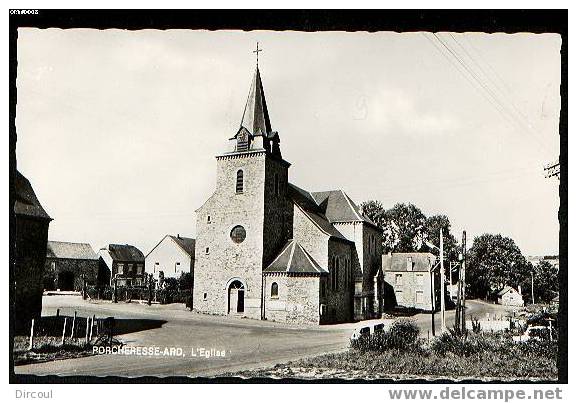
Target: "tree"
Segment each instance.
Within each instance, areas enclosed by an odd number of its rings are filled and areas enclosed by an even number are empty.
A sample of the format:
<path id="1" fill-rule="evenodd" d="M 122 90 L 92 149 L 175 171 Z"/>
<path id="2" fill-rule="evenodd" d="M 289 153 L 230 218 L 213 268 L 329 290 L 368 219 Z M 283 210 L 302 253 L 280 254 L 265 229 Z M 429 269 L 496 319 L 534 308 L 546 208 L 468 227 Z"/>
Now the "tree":
<path id="1" fill-rule="evenodd" d="M 167 290 L 177 290 L 178 288 L 178 280 L 175 278 L 169 277 L 165 277 L 163 283 L 163 288 Z"/>
<path id="2" fill-rule="evenodd" d="M 384 219 L 385 209 L 380 201 L 370 200 L 365 202 L 361 203 L 360 207 L 361 209 L 361 213 L 367 217 L 372 221 L 382 230 L 384 229 Z"/>
<path id="3" fill-rule="evenodd" d="M 179 289 L 184 290 L 192 289 L 193 283 L 193 278 L 192 273 L 188 272 L 183 272 L 180 277 L 178 281 L 179 283 L 178 285 Z"/>
<path id="4" fill-rule="evenodd" d="M 558 269 L 548 262 L 542 259 L 533 269 L 534 281 L 534 288 L 536 300 L 548 303 L 558 294 L 559 286 Z"/>
<path id="5" fill-rule="evenodd" d="M 484 234 L 475 238 L 472 245 L 467 254 L 467 282 L 469 287 L 467 291 L 474 297 L 486 297 L 497 292 L 507 285 L 514 287 L 525 284 L 530 277 L 529 266 L 526 261 L 520 250 L 512 239 L 498 234 Z"/>
<path id="6" fill-rule="evenodd" d="M 382 224 L 384 229 L 383 236 L 383 253 L 394 252 L 412 252 L 420 249 L 422 245 L 423 236 L 426 217 L 419 208 L 412 204 L 397 203 L 390 209 L 384 212 L 382 220 Z"/>
<path id="7" fill-rule="evenodd" d="M 451 231 L 451 225 L 449 219 L 446 215 L 442 215 L 438 214 L 427 218 L 424 225 L 424 239 L 436 246 L 440 246 L 440 229 L 443 229 L 444 252 L 445 258 L 451 261 L 458 261 L 459 247 L 457 242 Z M 421 247 L 423 251 L 427 251 L 437 255 L 438 251 L 431 248 L 425 244 Z"/>

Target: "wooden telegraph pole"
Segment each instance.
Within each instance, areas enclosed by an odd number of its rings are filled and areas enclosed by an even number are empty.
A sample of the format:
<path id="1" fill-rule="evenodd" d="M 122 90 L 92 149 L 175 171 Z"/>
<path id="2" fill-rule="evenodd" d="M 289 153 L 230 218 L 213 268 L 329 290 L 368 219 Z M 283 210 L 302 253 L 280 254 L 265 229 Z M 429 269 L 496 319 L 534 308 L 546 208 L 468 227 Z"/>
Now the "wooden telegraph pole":
<path id="1" fill-rule="evenodd" d="M 466 321 L 465 316 L 466 302 L 465 304 L 466 298 L 466 231 L 463 231 L 462 240 L 462 274 L 460 277 L 461 299 L 460 309 L 461 319 L 461 328 L 464 333 L 466 330 Z"/>
<path id="2" fill-rule="evenodd" d="M 440 302 L 441 316 L 441 334 L 445 331 L 446 327 L 445 314 L 445 278 L 444 261 L 443 238 L 443 231 L 441 227 L 440 232 L 440 248 L 439 246 L 440 254 L 440 279 L 441 285 L 440 283 L 441 298 Z"/>
<path id="3" fill-rule="evenodd" d="M 436 311 L 435 302 L 435 292 L 434 287 L 435 289 L 434 276 L 434 265 L 430 272 L 431 294 L 431 328 L 432 336 L 435 337 L 435 309 Z"/>

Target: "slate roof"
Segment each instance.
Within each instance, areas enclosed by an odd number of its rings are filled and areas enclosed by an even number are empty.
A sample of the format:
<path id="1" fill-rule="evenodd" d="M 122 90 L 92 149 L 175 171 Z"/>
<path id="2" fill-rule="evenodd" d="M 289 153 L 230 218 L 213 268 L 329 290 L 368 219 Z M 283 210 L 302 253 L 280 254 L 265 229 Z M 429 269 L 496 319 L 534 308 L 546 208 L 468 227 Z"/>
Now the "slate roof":
<path id="1" fill-rule="evenodd" d="M 126 244 L 125 245 L 115 244 L 109 244 L 108 249 L 109 253 L 112 259 L 116 261 L 137 262 L 144 262 L 144 255 L 139 249 L 134 246 Z"/>
<path id="2" fill-rule="evenodd" d="M 328 270 L 322 268 L 300 244 L 293 240 L 289 240 L 281 250 L 280 254 L 275 259 L 264 271 L 268 273 L 292 273 L 315 274 L 319 274 L 328 273 Z"/>
<path id="3" fill-rule="evenodd" d="M 48 220 L 52 219 L 46 212 L 38 200 L 32 187 L 27 178 L 22 175 L 19 171 L 16 171 L 14 187 L 14 199 L 15 197 L 14 210 L 15 214 L 20 215 L 24 215 Z"/>
<path id="4" fill-rule="evenodd" d="M 395 253 L 384 255 L 382 257 L 382 271 L 407 271 L 407 258 L 411 257 L 412 263 L 412 271 L 421 272 L 429 272 L 436 260 L 436 256 L 430 253 L 413 252 L 411 253 Z"/>
<path id="5" fill-rule="evenodd" d="M 270 136 L 272 132 L 264 91 L 259 70 L 257 65 L 252 81 L 247 102 L 245 106 L 241 123 L 241 128 L 245 128 L 250 134 L 255 135 Z"/>
<path id="6" fill-rule="evenodd" d="M 177 243 L 190 257 L 194 258 L 195 254 L 195 239 L 178 236 L 174 236 L 170 235 L 168 236 Z"/>
<path id="7" fill-rule="evenodd" d="M 60 241 L 48 241 L 47 246 L 47 258 L 73 259 L 94 260 L 98 260 L 98 257 L 92 248 L 90 244 L 86 243 L 58 242 Z"/>
<path id="8" fill-rule="evenodd" d="M 289 195 L 295 204 L 297 204 L 304 212 L 311 221 L 325 233 L 330 236 L 339 239 L 349 241 L 347 238 L 334 227 L 324 214 L 322 209 L 315 201 L 310 193 L 294 185 L 289 183 Z"/>
<path id="9" fill-rule="evenodd" d="M 363 215 L 360 209 L 344 191 L 340 190 L 332 190 L 334 191 L 312 192 L 312 196 L 316 202 L 323 210 L 327 218 L 331 223 L 338 222 L 345 222 L 362 221 L 367 223 L 376 227 L 377 225 L 367 217 Z"/>

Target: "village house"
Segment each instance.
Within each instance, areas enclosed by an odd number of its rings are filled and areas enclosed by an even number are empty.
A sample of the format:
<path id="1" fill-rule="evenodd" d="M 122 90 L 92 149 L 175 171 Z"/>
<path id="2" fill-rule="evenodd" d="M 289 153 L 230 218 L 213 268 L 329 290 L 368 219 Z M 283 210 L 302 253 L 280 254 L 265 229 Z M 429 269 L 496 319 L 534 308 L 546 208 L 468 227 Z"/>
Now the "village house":
<path id="1" fill-rule="evenodd" d="M 143 254 L 137 247 L 130 245 L 111 244 L 99 250 L 100 263 L 110 276 L 110 284 L 113 285 L 116 277 L 118 286 L 139 286 L 145 284 L 145 274 L 144 269 L 145 259 Z"/>
<path id="2" fill-rule="evenodd" d="M 152 275 L 156 281 L 160 278 L 180 278 L 183 273 L 193 273 L 195 254 L 195 239 L 171 235 L 166 235 L 161 240 L 145 257 L 145 272 Z"/>
<path id="3" fill-rule="evenodd" d="M 272 130 L 260 73 L 257 65 L 239 128 L 229 142 L 229 148 L 217 157 L 216 190 L 197 211 L 196 260 L 194 270 L 194 308 L 201 312 L 297 323 L 335 323 L 380 316 L 383 308 L 383 282 L 381 270 L 381 230 L 365 216 L 347 194 L 341 190 L 322 192 L 309 192 L 289 183 L 289 163 L 281 155 L 279 133 Z"/>
<path id="4" fill-rule="evenodd" d="M 437 260 L 434 254 L 428 253 L 411 252 L 413 253 L 395 253 L 387 254 L 382 256 L 382 268 L 385 284 L 386 306 L 391 307 L 398 306 L 429 311 L 432 309 L 432 295 L 435 295 L 435 306 L 439 307 L 440 297 L 437 295 L 440 288 L 439 276 L 431 273 Z"/>
<path id="5" fill-rule="evenodd" d="M 51 219 L 40 203 L 29 181 L 20 172 L 16 171 L 14 176 L 13 191 L 14 203 L 13 207 L 14 219 L 14 247 L 12 284 L 15 286 L 11 289 L 14 326 L 16 332 L 29 328 L 31 319 L 40 317 L 42 307 L 43 279 L 49 224 Z"/>
<path id="6" fill-rule="evenodd" d="M 520 285 L 518 290 L 510 286 L 506 286 L 497 293 L 497 303 L 506 306 L 512 306 L 521 307 L 525 305 L 524 300 L 522 295 Z"/>
<path id="7" fill-rule="evenodd" d="M 59 242 L 57 241 L 48 241 L 44 278 L 44 289 L 49 290 L 72 291 L 78 291 L 82 290 L 84 282 L 88 285 L 95 285 L 98 283 L 99 263 L 99 258 L 89 244 L 85 243 Z"/>

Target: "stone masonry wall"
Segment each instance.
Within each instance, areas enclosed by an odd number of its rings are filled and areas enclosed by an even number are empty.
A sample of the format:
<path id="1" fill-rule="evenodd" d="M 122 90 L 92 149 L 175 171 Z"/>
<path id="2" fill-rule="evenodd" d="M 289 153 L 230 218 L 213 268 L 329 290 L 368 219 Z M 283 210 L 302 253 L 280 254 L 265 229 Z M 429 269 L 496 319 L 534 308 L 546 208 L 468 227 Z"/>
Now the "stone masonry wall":
<path id="1" fill-rule="evenodd" d="M 325 297 L 321 294 L 321 299 L 326 306 L 326 323 L 333 323 L 346 322 L 352 320 L 352 302 L 354 290 L 354 283 L 351 278 L 347 278 L 347 274 L 345 268 L 345 259 L 352 261 L 354 245 L 340 240 L 330 239 L 328 245 L 329 245 L 328 252 L 329 262 L 332 262 L 334 257 L 339 260 L 339 270 L 337 272 L 333 266 L 329 263 L 329 269 L 330 273 L 327 283 Z M 331 277 L 338 274 L 337 285 L 336 289 L 331 288 Z"/>
<path id="2" fill-rule="evenodd" d="M 387 285 L 387 289 L 394 291 L 394 298 L 396 305 L 426 310 L 431 310 L 431 279 L 428 272 L 416 271 L 384 271 L 384 280 Z M 402 285 L 397 285 L 396 278 L 397 273 L 402 276 Z M 422 292 L 422 302 L 417 302 L 417 292 Z M 420 281 L 418 276 L 422 276 Z"/>
<path id="3" fill-rule="evenodd" d="M 197 212 L 196 258 L 194 272 L 194 308 L 201 312 L 224 315 L 228 313 L 228 285 L 236 278 L 244 284 L 245 290 L 244 315 L 251 318 L 261 319 L 261 296 L 263 241 L 264 194 L 265 178 L 265 152 L 217 157 L 217 180 L 215 192 Z M 242 225 L 246 232 L 246 239 L 241 243 L 234 243 L 229 236 L 235 225 Z M 244 173 L 244 193 L 236 194 L 236 173 L 240 168 Z"/>
<path id="4" fill-rule="evenodd" d="M 329 236 L 320 230 L 304 213 L 299 206 L 295 206 L 293 213 L 293 239 L 305 249 L 321 267 L 328 268 L 328 242 Z"/>
<path id="5" fill-rule="evenodd" d="M 99 261 L 94 259 L 93 260 L 85 259 L 66 259 L 46 258 L 44 278 L 47 279 L 53 279 L 53 283 L 54 289 L 58 287 L 58 275 L 63 272 L 68 272 L 72 273 L 74 277 L 73 288 L 76 292 L 82 290 L 83 284 L 82 275 L 85 275 L 87 285 L 97 285 L 97 281 L 99 266 Z"/>
<path id="6" fill-rule="evenodd" d="M 275 274 L 265 274 L 265 316 L 267 320 L 292 323 L 305 324 L 317 324 L 321 323 L 319 308 L 320 304 L 319 296 L 320 276 L 316 275 Z M 271 297 L 271 288 L 273 283 L 277 283 L 278 287 L 278 297 Z"/>
<path id="7" fill-rule="evenodd" d="M 263 267 L 267 267 L 276 257 L 286 242 L 293 237 L 293 204 L 288 195 L 288 163 L 275 157 L 267 156 L 265 163 L 264 215 L 263 236 Z M 278 179 L 278 192 L 275 194 L 275 174 Z"/>

